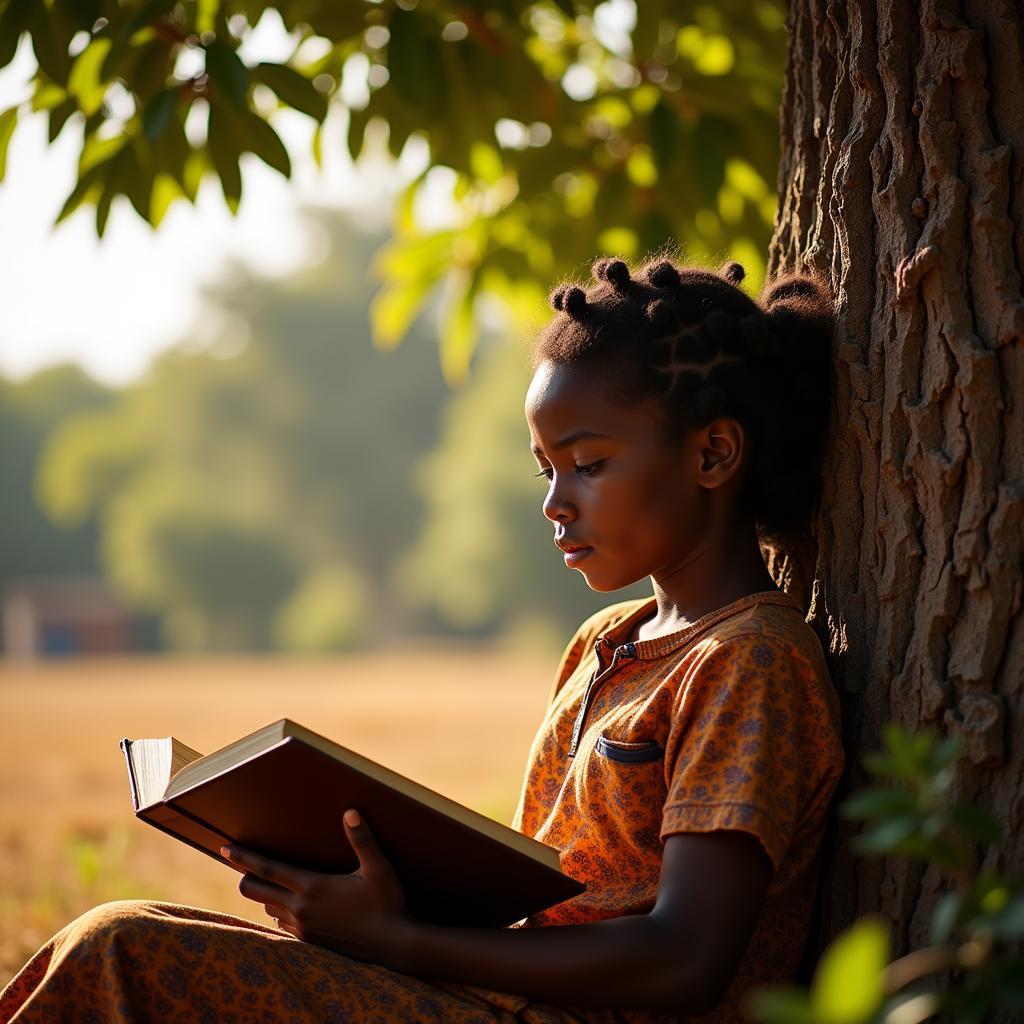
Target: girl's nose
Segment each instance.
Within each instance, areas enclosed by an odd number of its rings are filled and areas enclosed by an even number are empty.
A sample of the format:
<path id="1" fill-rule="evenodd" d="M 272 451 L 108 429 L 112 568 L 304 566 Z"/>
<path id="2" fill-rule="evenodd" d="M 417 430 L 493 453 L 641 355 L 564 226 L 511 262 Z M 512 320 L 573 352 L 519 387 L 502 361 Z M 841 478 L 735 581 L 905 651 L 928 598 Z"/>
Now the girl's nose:
<path id="1" fill-rule="evenodd" d="M 542 506 L 543 514 L 553 522 L 570 522 L 575 519 L 576 515 L 575 507 L 565 497 L 562 489 L 553 484 L 549 488 Z"/>

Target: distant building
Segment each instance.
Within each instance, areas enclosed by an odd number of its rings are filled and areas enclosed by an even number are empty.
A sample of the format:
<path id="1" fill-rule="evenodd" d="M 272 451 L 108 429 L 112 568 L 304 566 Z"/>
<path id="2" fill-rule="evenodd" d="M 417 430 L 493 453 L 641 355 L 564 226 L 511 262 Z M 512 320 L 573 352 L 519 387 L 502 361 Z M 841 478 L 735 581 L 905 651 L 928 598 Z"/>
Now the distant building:
<path id="1" fill-rule="evenodd" d="M 89 576 L 53 576 L 13 580 L 3 594 L 2 615 L 3 649 L 8 657 L 21 659 L 84 654 L 107 654 L 154 648 L 155 644 L 152 623 L 125 609 L 101 578 Z"/>

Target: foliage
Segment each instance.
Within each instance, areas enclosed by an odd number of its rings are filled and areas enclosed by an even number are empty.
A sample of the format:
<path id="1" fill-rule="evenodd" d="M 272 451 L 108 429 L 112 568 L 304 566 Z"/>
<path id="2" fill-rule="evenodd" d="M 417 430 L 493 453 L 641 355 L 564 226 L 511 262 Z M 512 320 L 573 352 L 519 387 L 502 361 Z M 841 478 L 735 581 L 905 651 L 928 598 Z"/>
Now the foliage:
<path id="1" fill-rule="evenodd" d="M 949 796 L 962 743 L 957 737 L 938 742 L 930 732 L 909 733 L 892 723 L 884 731 L 885 751 L 866 755 L 865 765 L 877 778 L 892 782 L 858 792 L 841 806 L 845 817 L 866 819 L 871 825 L 855 842 L 860 853 L 922 859 L 947 875 L 954 882 L 936 906 L 931 925 L 930 944 L 889 963 L 888 925 L 876 917 L 864 918 L 836 939 L 822 957 L 808 993 L 795 987 L 778 987 L 755 994 L 750 1012 L 765 1024 L 917 1024 L 941 1013 L 966 1024 L 978 1023 L 994 1010 L 1024 1011 L 1024 963 L 1017 941 L 1024 937 L 1024 886 L 1003 876 L 992 865 L 975 869 L 976 846 L 996 846 L 1002 838 L 1001 826 L 987 811 L 973 803 L 953 802 Z"/>
<path id="2" fill-rule="evenodd" d="M 385 284 L 372 309 L 376 341 L 387 348 L 401 340 L 433 290 L 445 282 L 441 364 L 449 381 L 464 376 L 476 341 L 477 296 L 498 295 L 519 315 L 535 315 L 551 280 L 575 272 L 599 250 L 635 257 L 674 241 L 694 260 L 737 258 L 746 264 L 753 288 L 763 273 L 762 253 L 774 212 L 778 106 L 785 38 L 782 0 L 683 4 L 543 0 L 490 3 L 396 0 L 0 0 L 0 67 L 10 60 L 22 35 L 28 34 L 38 65 L 28 103 L 0 114 L 0 177 L 12 133 L 26 106 L 46 114 L 51 142 L 72 123 L 83 130 L 77 179 L 57 220 L 91 203 L 102 235 L 113 202 L 122 196 L 155 227 L 179 198 L 194 202 L 202 179 L 215 176 L 232 211 L 242 199 L 242 154 L 251 154 L 288 176 L 292 162 L 272 124 L 277 108 L 298 111 L 314 120 L 313 156 L 334 142 L 328 110 L 346 97 L 346 148 L 356 159 L 381 128 L 396 157 L 413 136 L 428 149 L 428 169 L 446 168 L 459 217 L 444 229 L 425 227 L 420 204 L 429 169 L 409 186 L 396 209 L 396 236 L 377 262 Z M 291 54 L 281 62 L 257 61 L 245 52 L 256 24 L 278 15 L 291 38 Z M 632 16 L 632 29 L 615 32 L 612 21 Z"/>

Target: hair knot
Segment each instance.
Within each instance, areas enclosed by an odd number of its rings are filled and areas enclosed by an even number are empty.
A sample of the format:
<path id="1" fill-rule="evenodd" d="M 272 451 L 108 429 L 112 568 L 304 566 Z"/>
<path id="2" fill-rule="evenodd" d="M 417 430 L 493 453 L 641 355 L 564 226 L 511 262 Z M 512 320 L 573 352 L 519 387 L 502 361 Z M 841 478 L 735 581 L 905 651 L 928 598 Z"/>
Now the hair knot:
<path id="1" fill-rule="evenodd" d="M 650 265 L 647 269 L 646 276 L 651 285 L 661 289 L 677 286 L 680 281 L 679 270 L 668 260 Z"/>
<path id="2" fill-rule="evenodd" d="M 582 319 L 585 315 L 587 307 L 587 299 L 586 294 L 582 289 L 577 286 L 571 286 L 565 290 L 562 302 L 564 311 L 572 318 L 576 320 Z"/>
<path id="3" fill-rule="evenodd" d="M 631 281 L 629 269 L 624 261 L 605 257 L 596 260 L 592 266 L 592 274 L 595 280 L 602 280 L 608 282 L 617 292 L 625 293 Z"/>
<path id="4" fill-rule="evenodd" d="M 729 261 L 722 266 L 720 273 L 724 278 L 734 285 L 739 285 L 744 279 L 746 275 L 743 267 L 740 263 L 733 261 Z"/>

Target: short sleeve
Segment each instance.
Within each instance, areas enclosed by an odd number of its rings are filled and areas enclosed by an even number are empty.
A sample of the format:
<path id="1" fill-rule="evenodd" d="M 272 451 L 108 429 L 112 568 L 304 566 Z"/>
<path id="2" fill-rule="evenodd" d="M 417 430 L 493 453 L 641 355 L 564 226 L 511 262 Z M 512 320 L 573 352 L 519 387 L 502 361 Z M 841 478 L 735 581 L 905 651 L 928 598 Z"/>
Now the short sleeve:
<path id="1" fill-rule="evenodd" d="M 672 833 L 739 830 L 757 837 L 777 871 L 795 832 L 800 814 L 807 756 L 807 716 L 821 685 L 813 667 L 796 647 L 780 638 L 755 633 L 712 642 L 691 669 L 680 688 L 666 746 L 665 772 L 668 790 L 661 826 L 661 839 Z"/>

